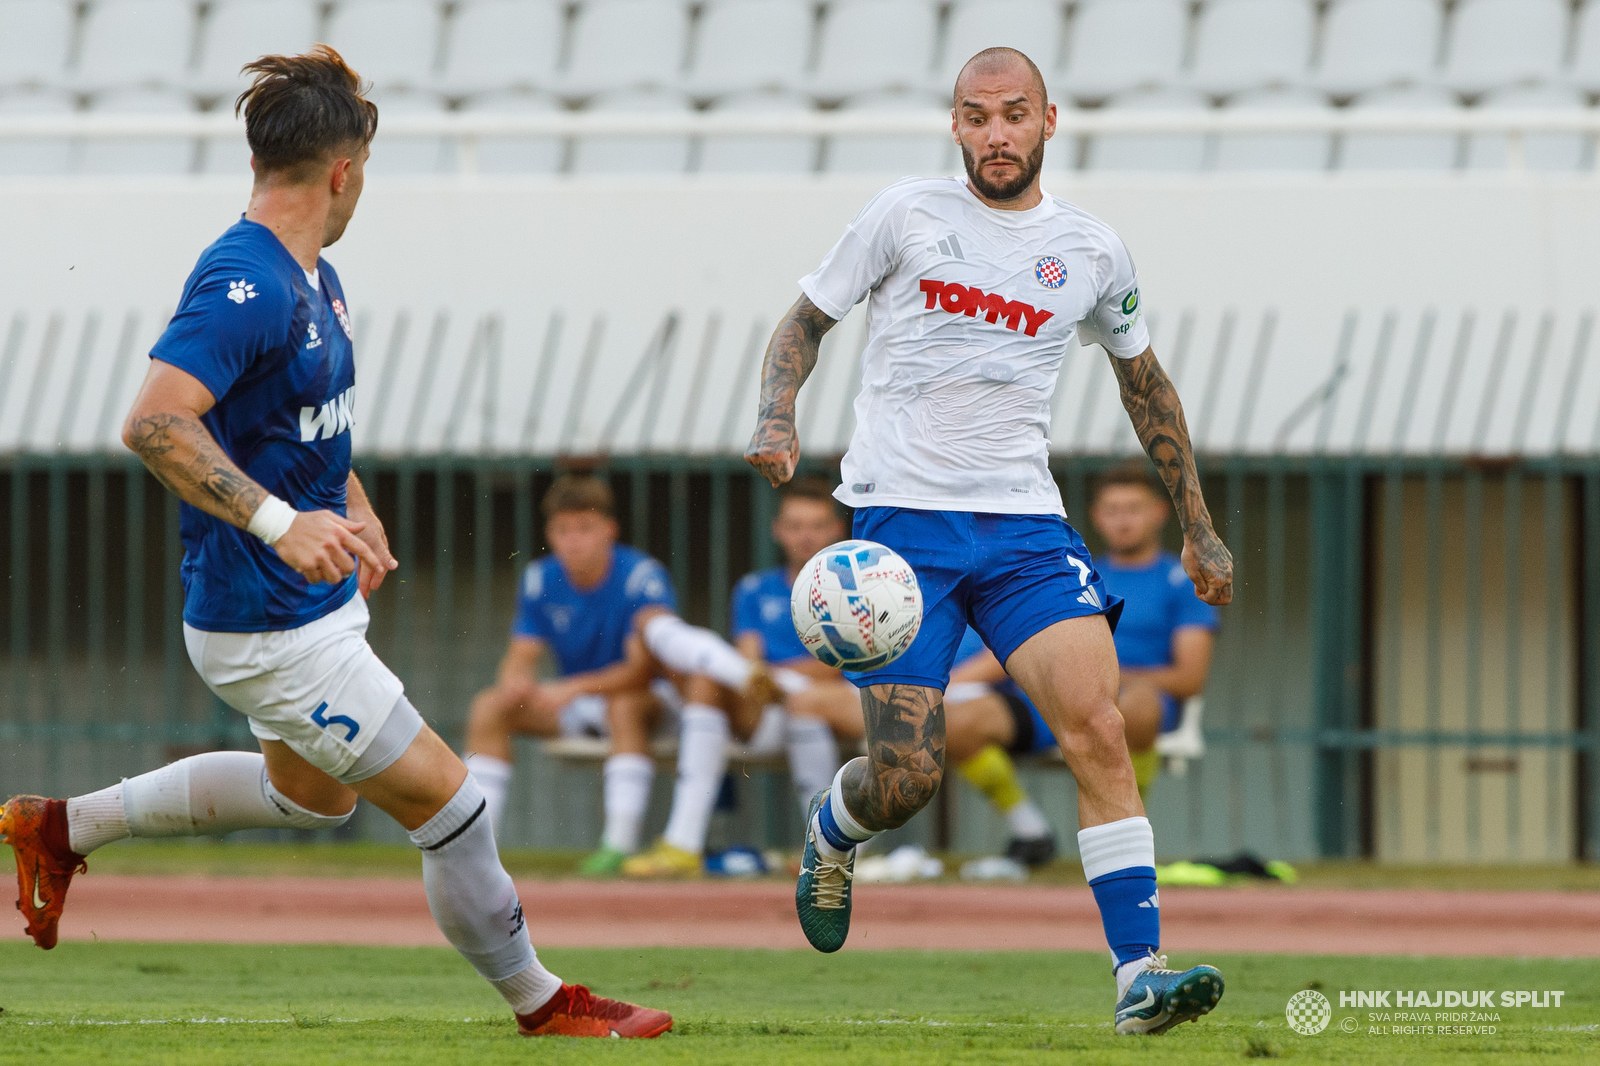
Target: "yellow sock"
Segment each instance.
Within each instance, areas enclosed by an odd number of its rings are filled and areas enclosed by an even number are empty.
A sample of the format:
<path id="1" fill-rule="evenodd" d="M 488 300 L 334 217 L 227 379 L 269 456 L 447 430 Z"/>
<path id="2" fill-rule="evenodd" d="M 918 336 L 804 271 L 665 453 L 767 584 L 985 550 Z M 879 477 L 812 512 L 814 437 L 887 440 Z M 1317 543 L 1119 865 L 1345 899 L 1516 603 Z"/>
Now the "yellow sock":
<path id="1" fill-rule="evenodd" d="M 1027 796 L 1017 777 L 1013 762 L 1003 749 L 991 744 L 961 764 L 958 770 L 972 785 L 978 789 L 1003 813 L 1025 800 Z"/>
<path id="2" fill-rule="evenodd" d="M 1161 756 L 1155 749 L 1130 753 L 1138 789 L 1142 798 L 1159 774 L 1161 766 Z"/>

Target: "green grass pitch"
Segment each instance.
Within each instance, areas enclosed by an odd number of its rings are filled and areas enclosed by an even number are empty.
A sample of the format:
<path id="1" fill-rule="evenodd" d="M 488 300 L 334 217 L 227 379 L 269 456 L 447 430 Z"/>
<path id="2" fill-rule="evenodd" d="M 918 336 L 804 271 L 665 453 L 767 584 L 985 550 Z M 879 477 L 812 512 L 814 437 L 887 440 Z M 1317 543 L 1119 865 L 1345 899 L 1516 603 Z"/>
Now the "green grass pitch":
<path id="1" fill-rule="evenodd" d="M 556 972 L 602 991 L 674 1011 L 677 1031 L 657 1041 L 520 1040 L 499 998 L 447 949 L 426 949 L 67 943 L 48 954 L 15 941 L 0 946 L 0 1063 L 230 1064 L 316 1066 L 327 1063 L 655 1062 L 708 1064 L 797 1063 L 1158 1063 L 1165 1066 L 1283 1057 L 1304 1063 L 1593 1062 L 1600 1053 L 1600 962 L 1586 960 L 1426 959 L 1389 957 L 1211 956 L 1227 975 L 1228 991 L 1217 1013 L 1161 1038 L 1118 1038 L 1110 1031 L 1109 970 L 1102 954 L 935 952 L 839 953 L 656 949 L 548 950 L 543 956 Z M 1563 989 L 1560 1009 L 1503 1009 L 1494 1036 L 1382 1036 L 1339 1031 L 1341 1019 L 1368 1013 L 1336 1006 L 1338 989 Z M 1333 1026 L 1318 1036 L 1299 1036 L 1285 1025 L 1284 1006 L 1291 993 L 1306 987 L 1322 988 L 1335 1003 Z"/>

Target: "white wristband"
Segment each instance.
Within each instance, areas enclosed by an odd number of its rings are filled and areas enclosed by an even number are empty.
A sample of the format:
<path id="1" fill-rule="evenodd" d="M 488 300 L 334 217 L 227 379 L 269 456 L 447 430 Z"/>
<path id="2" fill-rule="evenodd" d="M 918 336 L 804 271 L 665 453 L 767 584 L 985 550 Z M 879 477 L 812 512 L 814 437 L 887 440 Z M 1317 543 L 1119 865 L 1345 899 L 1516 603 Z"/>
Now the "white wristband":
<path id="1" fill-rule="evenodd" d="M 246 530 L 256 536 L 269 546 L 273 545 L 288 531 L 298 512 L 286 502 L 276 496 L 268 495 L 252 516 Z"/>

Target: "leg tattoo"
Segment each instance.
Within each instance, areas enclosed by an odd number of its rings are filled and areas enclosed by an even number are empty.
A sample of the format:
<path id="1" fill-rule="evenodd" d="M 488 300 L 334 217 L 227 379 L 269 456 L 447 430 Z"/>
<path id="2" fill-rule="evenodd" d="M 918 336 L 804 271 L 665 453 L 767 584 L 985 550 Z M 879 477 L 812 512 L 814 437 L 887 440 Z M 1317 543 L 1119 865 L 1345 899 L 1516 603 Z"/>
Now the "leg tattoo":
<path id="1" fill-rule="evenodd" d="M 843 776 L 845 807 L 863 827 L 877 832 L 899 827 L 930 802 L 941 784 L 945 750 L 945 721 L 942 691 L 922 686 L 895 684 L 869 687 L 861 691 L 869 755 L 850 762 Z"/>

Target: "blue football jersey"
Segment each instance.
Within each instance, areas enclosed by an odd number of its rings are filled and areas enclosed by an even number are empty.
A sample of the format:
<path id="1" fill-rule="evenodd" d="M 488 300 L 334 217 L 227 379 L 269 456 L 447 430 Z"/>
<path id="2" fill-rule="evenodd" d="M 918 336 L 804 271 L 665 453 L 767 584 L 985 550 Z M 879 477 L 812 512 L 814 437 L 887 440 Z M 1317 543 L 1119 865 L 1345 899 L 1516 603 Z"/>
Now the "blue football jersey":
<path id="1" fill-rule="evenodd" d="M 757 633 L 763 640 L 766 660 L 773 663 L 782 663 L 790 660 L 811 658 L 795 631 L 790 608 L 792 585 L 786 571 L 782 566 L 747 574 L 736 586 L 733 599 L 731 632 L 735 639 L 747 633 Z"/>
<path id="2" fill-rule="evenodd" d="M 561 675 L 584 673 L 612 665 L 625 657 L 625 645 L 637 610 L 656 603 L 676 611 L 676 600 L 667 570 L 652 557 L 627 545 L 616 545 L 607 577 L 596 587 L 585 591 L 576 589 L 568 579 L 564 566 L 552 555 L 530 563 L 524 571 L 512 633 L 516 636 L 541 640 L 552 649 Z"/>
<path id="3" fill-rule="evenodd" d="M 351 463 L 354 369 L 350 322 L 337 274 L 319 259 L 317 287 L 271 230 L 243 218 L 204 251 L 186 283 L 178 309 L 149 355 L 197 377 L 217 401 L 202 421 L 229 457 L 250 477 L 299 511 L 330 510 L 344 514 Z M 201 630 L 239 632 L 279 631 L 299 627 L 344 605 L 357 589 L 356 573 L 336 584 L 310 584 L 256 537 L 185 503 L 180 510 L 186 622 Z"/>
<path id="4" fill-rule="evenodd" d="M 1121 568 L 1104 556 L 1097 564 L 1107 590 L 1124 599 L 1124 610 L 1113 636 L 1120 664 L 1138 668 L 1154 668 L 1172 665 L 1172 636 L 1178 628 L 1192 625 L 1214 630 L 1218 625 L 1218 610 L 1195 596 L 1193 585 L 1176 556 L 1163 552 L 1151 563 L 1143 567 Z"/>

